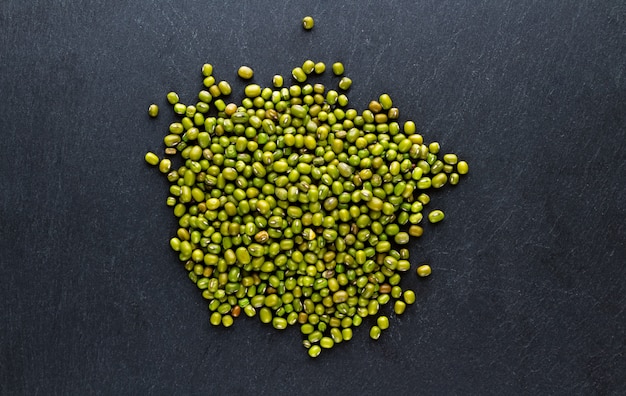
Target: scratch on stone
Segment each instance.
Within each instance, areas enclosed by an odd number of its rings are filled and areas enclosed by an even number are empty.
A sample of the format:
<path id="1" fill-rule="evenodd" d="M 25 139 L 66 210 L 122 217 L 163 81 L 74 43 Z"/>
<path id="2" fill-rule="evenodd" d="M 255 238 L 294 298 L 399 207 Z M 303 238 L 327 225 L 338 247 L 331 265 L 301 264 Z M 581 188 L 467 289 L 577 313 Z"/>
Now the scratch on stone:
<path id="1" fill-rule="evenodd" d="M 556 219 L 553 223 L 552 226 L 549 231 L 549 235 L 554 236 L 556 236 L 553 232 L 555 228 L 562 216 L 562 214 L 559 214 Z"/>
<path id="2" fill-rule="evenodd" d="M 504 227 L 504 226 L 510 219 L 513 213 L 509 212 L 508 216 L 500 223 L 496 229 L 494 229 L 489 240 L 493 239 L 493 237 L 497 234 L 500 229 Z"/>

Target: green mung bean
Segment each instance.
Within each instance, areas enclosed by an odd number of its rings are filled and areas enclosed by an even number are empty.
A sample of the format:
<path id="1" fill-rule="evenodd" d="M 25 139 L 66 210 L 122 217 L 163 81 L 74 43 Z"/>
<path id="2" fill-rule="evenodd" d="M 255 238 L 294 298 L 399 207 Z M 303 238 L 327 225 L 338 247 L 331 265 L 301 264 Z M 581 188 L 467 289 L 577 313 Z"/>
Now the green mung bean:
<path id="1" fill-rule="evenodd" d="M 441 188 L 448 180 L 448 176 L 444 173 L 437 173 L 431 180 L 431 184 L 433 188 Z"/>
<path id="2" fill-rule="evenodd" d="M 347 77 L 343 77 L 339 82 L 338 85 L 340 89 L 344 90 L 348 90 L 351 86 L 352 85 L 352 81 L 351 79 Z"/>
<path id="3" fill-rule="evenodd" d="M 431 267 L 428 265 L 422 265 L 418 267 L 416 271 L 418 276 L 422 277 L 426 277 L 430 275 L 431 273 Z"/>
<path id="4" fill-rule="evenodd" d="M 306 74 L 309 74 L 313 72 L 315 67 L 315 63 L 311 60 L 306 60 L 303 64 L 301 68 Z"/>
<path id="5" fill-rule="evenodd" d="M 307 16 L 302 19 L 302 24 L 304 29 L 307 30 L 311 30 L 314 26 L 315 22 L 313 18 L 311 16 Z"/>
<path id="6" fill-rule="evenodd" d="M 314 358 L 318 356 L 321 352 L 321 347 L 318 345 L 313 345 L 308 349 L 308 353 L 310 357 Z"/>
<path id="7" fill-rule="evenodd" d="M 292 75 L 295 80 L 301 83 L 305 82 L 307 78 L 307 76 L 304 70 L 300 67 L 297 67 L 292 70 Z"/>
<path id="8" fill-rule="evenodd" d="M 317 62 L 314 67 L 314 72 L 317 74 L 321 74 L 325 72 L 326 68 L 326 66 L 324 62 Z"/>
<path id="9" fill-rule="evenodd" d="M 334 346 L 334 342 L 332 338 L 330 337 L 322 337 L 319 343 L 322 348 L 329 349 L 333 347 Z"/>
<path id="10" fill-rule="evenodd" d="M 451 173 L 449 177 L 449 183 L 452 185 L 457 185 L 459 181 L 459 174 L 457 173 Z"/>
<path id="11" fill-rule="evenodd" d="M 207 63 L 203 65 L 201 71 L 202 71 L 202 75 L 206 77 L 211 76 L 213 72 L 213 66 L 210 64 Z"/>
<path id="12" fill-rule="evenodd" d="M 439 210 L 432 210 L 428 215 L 428 220 L 432 223 L 437 223 L 443 220 L 445 216 L 443 211 Z"/>
<path id="13" fill-rule="evenodd" d="M 394 313 L 395 311 L 396 315 L 400 315 L 404 313 L 406 309 L 406 304 L 405 302 L 400 300 L 396 300 L 394 304 Z"/>
<path id="14" fill-rule="evenodd" d="M 379 102 L 383 110 L 388 110 L 392 108 L 392 101 L 389 95 L 387 94 L 381 94 L 379 98 Z"/>
<path id="15" fill-rule="evenodd" d="M 177 93 L 175 92 L 169 92 L 167 95 L 167 99 L 170 104 L 174 105 L 178 103 L 179 101 L 179 97 Z"/>
<path id="16" fill-rule="evenodd" d="M 333 62 L 332 69 L 333 73 L 338 76 L 342 75 L 344 72 L 344 65 L 340 62 L 335 62 L 334 64 Z"/>
<path id="17" fill-rule="evenodd" d="M 459 161 L 457 164 L 457 171 L 459 175 L 464 175 L 468 173 L 469 169 L 468 165 L 466 161 Z"/>
<path id="18" fill-rule="evenodd" d="M 276 329 L 281 330 L 286 329 L 288 324 L 286 319 L 281 317 L 274 317 L 272 320 L 273 327 Z"/>
<path id="19" fill-rule="evenodd" d="M 159 109 L 158 105 L 154 104 L 151 104 L 148 109 L 148 113 L 150 117 L 157 117 L 159 113 Z"/>
<path id="20" fill-rule="evenodd" d="M 148 152 L 145 156 L 145 160 L 148 164 L 156 166 L 158 163 L 159 165 L 159 159 L 157 155 L 151 152 Z"/>
<path id="21" fill-rule="evenodd" d="M 255 98 L 261 95 L 261 87 L 257 84 L 250 84 L 245 87 L 244 91 L 245 95 L 249 98 Z"/>
<path id="22" fill-rule="evenodd" d="M 248 80 L 252 78 L 254 74 L 254 73 L 253 69 L 247 66 L 240 66 L 237 73 L 239 77 L 243 79 Z"/>
<path id="23" fill-rule="evenodd" d="M 388 329 L 389 327 L 389 321 L 388 317 L 384 316 L 379 316 L 376 322 L 378 327 L 382 330 Z"/>
<path id="24" fill-rule="evenodd" d="M 458 160 L 458 158 L 456 154 L 445 154 L 443 158 L 444 162 L 451 165 L 457 164 Z"/>
<path id="25" fill-rule="evenodd" d="M 221 94 L 226 96 L 231 94 L 232 90 L 232 89 L 230 85 L 227 81 L 221 81 L 218 83 L 218 87 Z"/>
<path id="26" fill-rule="evenodd" d="M 407 305 L 411 305 L 415 303 L 416 298 L 415 293 L 411 290 L 407 290 L 403 292 L 403 297 L 404 301 Z"/>
<path id="27" fill-rule="evenodd" d="M 272 80 L 273 86 L 277 88 L 281 88 L 283 85 L 283 77 L 280 75 L 274 75 Z"/>
<path id="28" fill-rule="evenodd" d="M 370 330 L 369 334 L 372 339 L 377 340 L 379 339 L 382 332 L 380 327 L 376 325 L 375 325 L 371 327 Z"/>

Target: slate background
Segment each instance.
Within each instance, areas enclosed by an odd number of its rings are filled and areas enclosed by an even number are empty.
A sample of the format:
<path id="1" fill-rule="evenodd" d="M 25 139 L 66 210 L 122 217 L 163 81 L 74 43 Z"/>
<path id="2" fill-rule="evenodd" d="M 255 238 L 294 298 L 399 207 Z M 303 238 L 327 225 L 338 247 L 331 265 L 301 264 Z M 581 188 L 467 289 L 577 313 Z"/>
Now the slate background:
<path id="1" fill-rule="evenodd" d="M 11 394 L 626 394 L 625 244 L 626 38 L 626 5 L 621 1 L 428 1 L 292 2 L 140 1 L 2 1 L 0 5 L 0 252 L 0 394 Z M 382 92 L 390 93 L 403 119 L 413 118 L 426 138 L 468 159 L 472 172 L 457 187 L 435 195 L 434 205 L 446 211 L 447 219 L 412 246 L 412 263 L 429 262 L 435 272 L 426 280 L 407 274 L 402 285 L 417 290 L 418 303 L 397 319 L 378 342 L 370 341 L 363 327 L 352 340 L 315 360 L 308 359 L 296 328 L 279 333 L 255 320 L 239 320 L 229 331 L 210 327 L 206 305 L 167 245 L 175 227 L 165 203 L 167 182 L 142 161 L 146 150 L 160 151 L 163 132 L 173 116 L 166 110 L 164 93 L 174 89 L 190 101 L 200 88 L 200 65 L 211 61 L 219 77 L 236 82 L 236 67 L 245 63 L 256 69 L 255 81 L 268 85 L 274 73 L 285 74 L 306 59 L 343 62 L 354 83 L 348 97 L 358 110 Z M 300 28 L 300 19 L 308 13 L 316 18 L 316 29 L 307 33 Z M 162 116 L 150 121 L 145 111 L 154 100 L 162 106 Z"/>

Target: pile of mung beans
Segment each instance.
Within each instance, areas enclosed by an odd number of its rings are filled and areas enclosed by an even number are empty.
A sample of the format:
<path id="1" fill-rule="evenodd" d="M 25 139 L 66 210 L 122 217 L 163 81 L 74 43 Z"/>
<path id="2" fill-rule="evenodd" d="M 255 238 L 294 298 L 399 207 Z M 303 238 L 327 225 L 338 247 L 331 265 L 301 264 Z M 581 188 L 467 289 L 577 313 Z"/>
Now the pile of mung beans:
<path id="1" fill-rule="evenodd" d="M 352 84 L 340 62 L 333 63 L 331 72 L 339 78 L 337 90 L 310 81 L 313 76 L 325 73 L 326 64 L 309 60 L 292 70 L 293 84 L 284 87 L 284 77 L 275 75 L 269 88 L 247 82 L 240 103 L 230 102 L 232 87 L 226 80 L 217 81 L 211 64 L 202 65 L 203 87 L 193 104 L 183 104 L 175 92 L 166 94 L 176 116 L 164 138 L 165 151 L 162 158 L 149 151 L 144 159 L 164 173 L 171 184 L 167 201 L 179 225 L 169 244 L 208 303 L 211 325 L 230 327 L 242 313 L 280 330 L 299 324 L 307 354 L 316 358 L 322 350 L 352 339 L 354 329 L 369 321 L 371 338 L 376 340 L 389 325 L 389 317 L 381 314 L 381 306 L 392 303 L 394 315 L 401 315 L 416 299 L 414 291 L 400 288 L 401 275 L 410 270 L 408 242 L 422 235 L 425 206 L 431 206 L 428 191 L 459 183 L 460 177 L 468 172 L 468 164 L 451 153 L 441 155 L 439 143 L 426 144 L 413 121 L 399 122 L 399 111 L 388 94 L 382 94 L 361 112 L 349 107 L 346 92 Z M 431 224 L 444 219 L 444 212 L 434 208 L 426 216 Z M 242 66 L 237 73 L 242 80 L 250 80 L 254 74 L 251 67 Z M 421 277 L 431 274 L 429 265 L 420 265 L 415 272 Z M 154 104 L 149 107 L 149 116 L 156 117 L 160 109 Z"/>

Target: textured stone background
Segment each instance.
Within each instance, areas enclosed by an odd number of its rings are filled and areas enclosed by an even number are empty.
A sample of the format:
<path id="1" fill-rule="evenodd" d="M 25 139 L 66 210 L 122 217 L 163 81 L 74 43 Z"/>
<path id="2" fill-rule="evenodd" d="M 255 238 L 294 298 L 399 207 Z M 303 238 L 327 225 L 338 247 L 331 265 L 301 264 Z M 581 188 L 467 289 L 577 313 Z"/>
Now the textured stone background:
<path id="1" fill-rule="evenodd" d="M 0 5 L 0 280 L 0 394 L 626 394 L 626 228 L 626 76 L 626 7 L 622 1 L 365 1 L 335 2 L 204 1 L 2 1 Z M 160 151 L 162 136 L 172 118 L 165 105 L 165 92 L 175 90 L 190 101 L 201 87 L 200 65 L 211 61 L 219 78 L 236 81 L 236 67 L 246 63 L 255 69 L 255 82 L 268 86 L 274 73 L 285 74 L 308 58 L 328 63 L 341 59 L 354 82 L 348 97 L 358 110 L 385 91 L 390 94 L 404 119 L 413 119 L 424 136 L 468 160 L 472 172 L 456 187 L 435 194 L 433 205 L 446 211 L 446 220 L 412 245 L 412 265 L 428 261 L 434 274 L 426 280 L 407 273 L 402 286 L 416 290 L 418 300 L 376 343 L 368 338 L 366 326 L 356 330 L 354 339 L 313 360 L 307 358 L 297 327 L 280 333 L 256 320 L 238 320 L 230 330 L 210 327 L 207 306 L 167 246 L 175 229 L 170 210 L 165 205 L 167 182 L 142 161 L 146 150 Z M 317 19 L 313 32 L 302 31 L 299 20 L 308 13 Z M 150 121 L 145 110 L 154 101 L 162 106 L 162 116 Z"/>

